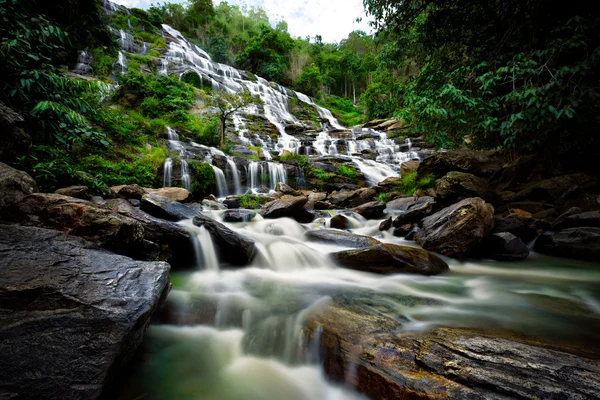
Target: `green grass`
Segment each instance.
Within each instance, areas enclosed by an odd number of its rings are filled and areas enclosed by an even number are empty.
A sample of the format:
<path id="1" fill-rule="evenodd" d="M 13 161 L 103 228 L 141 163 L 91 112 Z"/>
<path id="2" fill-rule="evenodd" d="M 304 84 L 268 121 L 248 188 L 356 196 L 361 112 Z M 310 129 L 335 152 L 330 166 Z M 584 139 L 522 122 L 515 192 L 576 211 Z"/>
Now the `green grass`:
<path id="1" fill-rule="evenodd" d="M 435 178 L 430 175 L 419 177 L 417 171 L 410 171 L 403 176 L 400 182 L 393 186 L 390 190 L 390 192 L 398 192 L 407 195 L 413 195 L 417 190 L 422 189 L 427 189 L 432 188 L 435 184 Z"/>
<path id="2" fill-rule="evenodd" d="M 356 179 L 359 175 L 358 171 L 352 166 L 343 164 L 338 167 L 338 175 L 346 177 L 352 179 Z"/>
<path id="3" fill-rule="evenodd" d="M 255 209 L 259 208 L 270 200 L 269 198 L 261 196 L 249 195 L 241 195 L 239 199 L 240 208 Z"/>
<path id="4" fill-rule="evenodd" d="M 330 110 L 335 117 L 340 121 L 340 123 L 346 126 L 354 126 L 366 122 L 366 117 L 359 108 L 355 107 L 350 100 L 335 96 L 326 96 L 321 100 L 317 100 L 318 104 Z"/>

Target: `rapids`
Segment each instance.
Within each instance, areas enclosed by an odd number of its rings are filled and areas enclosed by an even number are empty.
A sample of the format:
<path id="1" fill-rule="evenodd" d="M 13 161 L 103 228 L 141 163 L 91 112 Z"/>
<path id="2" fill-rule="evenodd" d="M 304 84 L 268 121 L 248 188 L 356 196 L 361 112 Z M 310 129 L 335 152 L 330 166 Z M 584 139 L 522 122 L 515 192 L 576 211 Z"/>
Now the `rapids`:
<path id="1" fill-rule="evenodd" d="M 140 360 L 122 398 L 171 399 L 283 399 L 312 400 L 358 399 L 363 397 L 347 385 L 333 384 L 326 379 L 320 366 L 319 331 L 307 338 L 302 328 L 312 312 L 328 302 L 331 296 L 342 294 L 372 299 L 382 307 L 374 311 L 390 314 L 402 322 L 404 331 L 421 331 L 436 326 L 449 326 L 512 330 L 549 341 L 578 346 L 596 343 L 600 312 L 600 269 L 594 264 L 550 257 L 532 253 L 527 261 L 511 263 L 445 259 L 452 269 L 448 274 L 436 276 L 400 275 L 385 276 L 338 268 L 328 258 L 327 254 L 345 247 L 309 242 L 304 239 L 305 231 L 328 226 L 330 218 L 322 218 L 310 224 L 300 224 L 290 219 L 266 220 L 257 215 L 252 221 L 225 225 L 257 242 L 258 254 L 252 264 L 244 268 L 232 268 L 220 262 L 207 232 L 188 221 L 180 223 L 196 236 L 197 264 L 191 271 L 171 273 L 174 287 L 167 300 L 168 321 L 151 326 L 146 336 Z M 353 232 L 376 237 L 381 241 L 412 246 L 417 245 L 378 230 L 379 221 L 367 220 L 357 215 L 346 215 L 352 220 Z M 221 221 L 222 211 L 204 214 Z M 409 299 L 427 299 L 415 303 Z"/>

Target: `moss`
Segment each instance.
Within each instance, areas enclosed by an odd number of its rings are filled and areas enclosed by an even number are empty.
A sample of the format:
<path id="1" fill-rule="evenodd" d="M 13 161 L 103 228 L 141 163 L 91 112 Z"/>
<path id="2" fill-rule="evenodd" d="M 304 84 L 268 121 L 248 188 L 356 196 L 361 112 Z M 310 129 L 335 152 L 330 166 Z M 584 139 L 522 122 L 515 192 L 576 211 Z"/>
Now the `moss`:
<path id="1" fill-rule="evenodd" d="M 390 188 L 388 193 L 399 193 L 407 195 L 412 195 L 419 189 L 427 189 L 432 188 L 435 184 L 435 179 L 432 175 L 427 175 L 419 177 L 417 171 L 410 171 L 403 176 L 402 176 L 401 180 L 396 183 Z"/>
<path id="2" fill-rule="evenodd" d="M 161 55 L 161 53 L 157 50 L 151 49 L 146 52 L 146 56 L 149 57 L 159 58 Z"/>
<path id="3" fill-rule="evenodd" d="M 194 197 L 199 198 L 205 197 L 213 192 L 215 185 L 215 180 L 214 171 L 210 164 L 192 160 L 188 162 L 189 166 L 192 183 L 191 187 L 191 191 Z"/>
<path id="4" fill-rule="evenodd" d="M 346 177 L 352 179 L 356 179 L 359 175 L 357 171 L 353 166 L 344 164 L 338 167 L 338 175 Z"/>
<path id="5" fill-rule="evenodd" d="M 263 205 L 270 201 L 270 198 L 262 196 L 248 195 L 243 195 L 239 197 L 239 203 L 241 208 L 255 209 L 259 208 Z"/>

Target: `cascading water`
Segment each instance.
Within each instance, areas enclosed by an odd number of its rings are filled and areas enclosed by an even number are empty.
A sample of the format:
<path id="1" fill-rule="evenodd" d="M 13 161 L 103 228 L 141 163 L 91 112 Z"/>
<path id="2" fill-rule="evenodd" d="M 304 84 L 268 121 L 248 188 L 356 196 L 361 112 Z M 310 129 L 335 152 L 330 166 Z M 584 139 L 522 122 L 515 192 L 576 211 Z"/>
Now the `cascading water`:
<path id="1" fill-rule="evenodd" d="M 224 198 L 228 195 L 227 183 L 223 170 L 219 168 L 216 166 L 212 165 L 215 175 L 215 180 L 217 192 L 217 198 Z"/>
<path id="2" fill-rule="evenodd" d="M 227 158 L 228 168 L 228 172 L 231 177 L 231 179 L 233 186 L 233 194 L 241 194 L 241 184 L 239 174 L 237 167 L 237 166 L 233 160 L 229 157 Z"/>
<path id="3" fill-rule="evenodd" d="M 163 165 L 163 187 L 170 187 L 172 183 L 172 168 L 173 162 L 171 157 L 167 157 Z"/>

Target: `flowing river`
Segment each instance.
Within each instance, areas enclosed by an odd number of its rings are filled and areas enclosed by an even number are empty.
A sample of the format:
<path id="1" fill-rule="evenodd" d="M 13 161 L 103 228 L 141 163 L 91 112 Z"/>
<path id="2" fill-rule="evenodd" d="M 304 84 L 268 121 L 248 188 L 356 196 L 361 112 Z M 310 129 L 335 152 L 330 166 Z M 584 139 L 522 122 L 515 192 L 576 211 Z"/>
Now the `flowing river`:
<path id="1" fill-rule="evenodd" d="M 259 253 L 251 265 L 244 268 L 231 268 L 219 263 L 208 233 L 187 221 L 181 222 L 199 237 L 196 244 L 198 264 L 194 270 L 172 273 L 173 287 L 160 320 L 149 328 L 134 372 L 122 392 L 122 399 L 201 399 L 205 400 L 262 399 L 314 400 L 356 399 L 365 398 L 349 386 L 328 381 L 320 365 L 318 328 L 309 341 L 303 327 L 313 311 L 326 304 L 332 296 L 345 294 L 371 299 L 381 312 L 403 321 L 403 329 L 407 331 L 425 330 L 435 326 L 450 326 L 508 330 L 575 347 L 597 346 L 597 333 L 600 328 L 600 267 L 595 264 L 550 257 L 532 253 L 526 261 L 509 263 L 504 262 L 445 259 L 452 271 L 440 276 L 399 275 L 385 276 L 338 268 L 327 258 L 329 253 L 347 248 L 306 241 L 304 234 L 307 230 L 328 226 L 328 217 L 309 224 L 300 224 L 290 219 L 265 220 L 257 216 L 248 223 L 225 224 L 232 229 L 255 240 Z M 353 232 L 376 237 L 381 241 L 411 246 L 416 244 L 378 231 L 379 221 L 368 221 L 355 215 Z M 220 211 L 206 214 L 220 221 Z M 412 302 L 406 298 L 416 298 L 424 301 Z"/>

